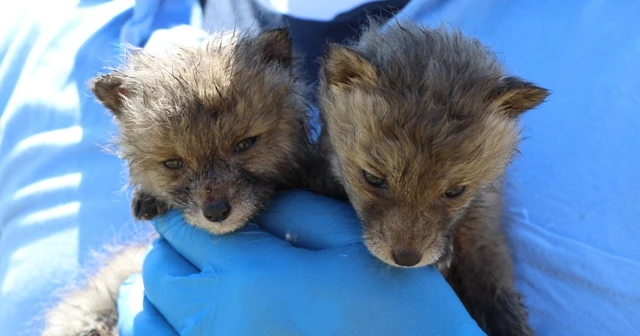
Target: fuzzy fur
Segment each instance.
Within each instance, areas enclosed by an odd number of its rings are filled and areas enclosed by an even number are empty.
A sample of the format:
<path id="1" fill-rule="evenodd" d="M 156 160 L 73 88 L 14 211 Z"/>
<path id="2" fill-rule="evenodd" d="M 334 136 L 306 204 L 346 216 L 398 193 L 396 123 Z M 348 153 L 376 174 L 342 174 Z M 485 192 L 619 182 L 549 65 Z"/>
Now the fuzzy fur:
<path id="1" fill-rule="evenodd" d="M 116 305 L 118 290 L 123 281 L 130 275 L 141 271 L 146 247 L 141 245 L 133 245 L 131 246 L 120 246 L 110 250 L 107 255 L 97 257 L 96 259 L 108 258 L 108 263 L 101 267 L 98 273 L 90 277 L 82 287 L 71 287 L 63 288 L 63 297 L 54 308 L 48 311 L 45 317 L 46 326 L 42 336 L 56 336 L 60 335 L 77 336 L 91 336 L 118 335 Z"/>
<path id="2" fill-rule="evenodd" d="M 181 210 L 188 223 L 216 234 L 229 233 L 241 227 L 264 207 L 276 189 L 301 186 L 311 150 L 308 131 L 306 85 L 299 79 L 296 59 L 292 53 L 291 39 L 284 28 L 257 33 L 231 32 L 215 36 L 202 46 L 176 49 L 162 56 L 151 55 L 141 50 L 131 50 L 122 68 L 96 78 L 90 84 L 97 99 L 112 112 L 119 127 L 117 145 L 120 156 L 128 163 L 130 182 L 135 188 L 133 203 L 134 215 L 139 219 L 150 219 L 172 208 Z M 117 316 L 115 301 L 120 284 L 129 275 L 141 270 L 141 258 L 132 258 L 131 250 L 125 250 L 89 281 L 87 286 L 70 292 L 46 317 L 45 336 L 82 335 L 117 335 Z M 229 203 L 229 216 L 219 222 L 208 219 L 202 214 L 207 205 L 220 199 Z M 252 146 L 243 151 L 238 151 L 238 144 L 250 137 L 257 137 Z M 174 170 L 164 164 L 168 160 L 181 160 L 183 165 Z"/>
<path id="3" fill-rule="evenodd" d="M 396 255 L 410 252 L 416 259 L 415 267 L 437 264 L 470 313 L 489 335 L 532 335 L 525 308 L 513 284 L 512 263 L 500 222 L 501 179 L 517 148 L 520 139 L 518 116 L 542 103 L 548 95 L 547 90 L 505 73 L 493 54 L 477 41 L 445 28 L 429 29 L 410 22 L 396 22 L 382 29 L 374 22 L 356 42 L 346 46 L 332 45 L 323 60 L 318 96 L 324 127 L 320 139 L 327 165 L 336 183 L 344 187 L 343 193 L 350 200 L 362 222 L 365 242 L 374 256 L 391 265 L 399 267 Z M 448 189 L 463 186 L 466 190 L 458 197 L 444 197 Z M 382 188 L 367 182 L 364 171 L 384 181 Z"/>

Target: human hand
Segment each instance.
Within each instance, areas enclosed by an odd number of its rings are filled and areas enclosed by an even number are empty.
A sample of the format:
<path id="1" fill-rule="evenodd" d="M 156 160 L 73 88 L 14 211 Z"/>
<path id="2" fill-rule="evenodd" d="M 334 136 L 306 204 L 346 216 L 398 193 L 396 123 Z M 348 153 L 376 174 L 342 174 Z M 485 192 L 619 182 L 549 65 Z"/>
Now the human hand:
<path id="1" fill-rule="evenodd" d="M 152 222 L 163 238 L 154 243 L 145 260 L 142 277 L 134 275 L 121 289 L 118 304 L 120 335 L 208 335 L 212 334 L 231 335 L 331 335 L 335 334 L 362 335 L 479 335 L 483 334 L 444 279 L 434 268 L 402 269 L 389 267 L 372 256 L 362 243 L 359 223 L 349 204 L 305 192 L 286 192 L 273 200 L 268 210 L 257 218 L 256 222 L 233 234 L 216 236 L 186 224 L 178 212 L 172 212 Z"/>

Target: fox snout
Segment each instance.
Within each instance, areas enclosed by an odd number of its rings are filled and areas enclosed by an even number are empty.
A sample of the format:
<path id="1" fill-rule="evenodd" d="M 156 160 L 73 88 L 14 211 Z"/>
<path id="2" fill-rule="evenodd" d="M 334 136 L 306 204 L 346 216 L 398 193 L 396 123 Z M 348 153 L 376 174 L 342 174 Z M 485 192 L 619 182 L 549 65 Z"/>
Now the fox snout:
<path id="1" fill-rule="evenodd" d="M 228 217 L 231 212 L 231 205 L 225 200 L 216 200 L 205 205 L 202 209 L 203 216 L 207 219 L 212 222 L 222 222 Z"/>
<path id="2" fill-rule="evenodd" d="M 445 243 L 438 241 L 428 246 L 418 246 L 410 244 L 391 244 L 384 248 L 383 247 L 384 252 L 380 251 L 386 255 L 386 258 L 378 258 L 392 266 L 403 267 L 420 267 L 433 264 L 445 257 L 446 253 Z"/>
<path id="3" fill-rule="evenodd" d="M 370 251 L 379 259 L 391 266 L 400 267 L 421 267 L 437 263 L 442 260 L 447 258 L 447 253 L 450 242 L 447 236 L 435 228 L 430 228 L 425 227 L 419 230 L 415 226 L 411 227 L 397 228 L 400 230 L 393 230 L 388 226 L 379 226 L 375 228 L 369 228 L 365 227 L 365 242 Z"/>
<path id="4" fill-rule="evenodd" d="M 417 265 L 421 261 L 423 254 L 420 250 L 402 245 L 396 245 L 392 250 L 392 259 L 397 265 L 407 267 L 411 267 Z"/>

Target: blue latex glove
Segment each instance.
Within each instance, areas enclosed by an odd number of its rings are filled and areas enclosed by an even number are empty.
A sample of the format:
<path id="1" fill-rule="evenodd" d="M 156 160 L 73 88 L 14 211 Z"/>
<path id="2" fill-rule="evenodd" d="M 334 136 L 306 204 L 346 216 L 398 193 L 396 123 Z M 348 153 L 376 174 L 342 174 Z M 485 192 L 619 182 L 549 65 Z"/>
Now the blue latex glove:
<path id="1" fill-rule="evenodd" d="M 335 335 L 483 335 L 444 279 L 434 268 L 406 269 L 391 268 L 372 257 L 361 242 L 359 224 L 353 211 L 347 204 L 307 192 L 296 191 L 283 194 L 273 201 L 268 212 L 257 218 L 257 223 L 269 233 L 252 223 L 234 235 L 214 236 L 186 224 L 177 211 L 155 220 L 154 224 L 163 237 L 154 243 L 146 258 L 142 277 L 135 275 L 122 286 L 118 303 L 121 335 L 175 335 L 169 324 L 181 335 Z"/>

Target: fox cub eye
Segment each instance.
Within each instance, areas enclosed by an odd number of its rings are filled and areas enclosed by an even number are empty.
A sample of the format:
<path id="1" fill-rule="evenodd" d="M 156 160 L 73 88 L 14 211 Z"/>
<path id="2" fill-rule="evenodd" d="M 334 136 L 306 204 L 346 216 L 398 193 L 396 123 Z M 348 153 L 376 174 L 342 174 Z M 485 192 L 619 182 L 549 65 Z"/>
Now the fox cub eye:
<path id="1" fill-rule="evenodd" d="M 255 143 L 257 139 L 257 136 L 253 136 L 255 137 L 250 137 L 242 140 L 236 144 L 236 146 L 234 150 L 236 153 L 240 153 L 245 151 L 252 147 Z"/>
<path id="2" fill-rule="evenodd" d="M 363 170 L 363 176 L 368 183 L 373 186 L 378 188 L 382 188 L 386 187 L 386 183 L 384 179 L 376 176 L 368 172 Z"/>
<path id="3" fill-rule="evenodd" d="M 456 187 L 452 187 L 446 190 L 443 194 L 443 196 L 448 197 L 446 198 L 452 199 L 456 198 L 462 195 L 464 192 L 466 188 L 466 186 L 458 186 Z"/>
<path id="4" fill-rule="evenodd" d="M 178 159 L 170 159 L 163 162 L 163 163 L 165 167 L 172 170 L 176 170 L 180 169 L 184 167 L 184 163 L 182 160 Z"/>

